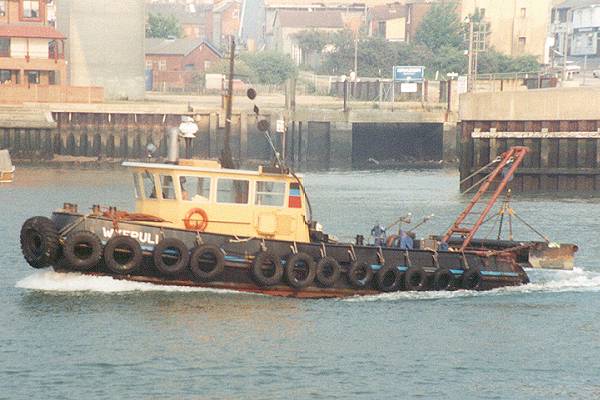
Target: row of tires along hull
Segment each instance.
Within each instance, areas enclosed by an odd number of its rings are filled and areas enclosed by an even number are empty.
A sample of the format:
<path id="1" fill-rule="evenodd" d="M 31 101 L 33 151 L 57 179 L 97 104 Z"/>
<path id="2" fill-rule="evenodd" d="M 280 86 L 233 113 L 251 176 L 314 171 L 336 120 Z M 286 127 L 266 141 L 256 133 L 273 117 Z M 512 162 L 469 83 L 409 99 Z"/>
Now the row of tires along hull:
<path id="1" fill-rule="evenodd" d="M 158 243 L 150 253 L 143 251 L 138 241 L 128 236 L 113 236 L 104 244 L 95 233 L 83 230 L 71 232 L 63 239 L 51 219 L 43 217 L 33 217 L 25 222 L 21 231 L 21 248 L 28 263 L 35 268 L 58 266 L 64 269 L 83 272 L 97 269 L 102 265 L 116 275 L 132 275 L 149 266 L 155 268 L 155 273 L 166 278 L 189 275 L 196 281 L 203 283 L 222 280 L 226 265 L 225 254 L 218 245 L 197 243 L 191 250 L 179 239 L 166 237 Z M 267 249 L 263 249 L 242 263 L 245 270 L 249 270 L 252 281 L 261 287 L 272 287 L 284 282 L 296 291 L 311 287 L 349 287 L 357 290 L 372 289 L 387 292 L 402 290 L 422 291 L 426 290 L 483 289 L 484 278 L 478 268 L 472 268 L 458 274 L 446 268 L 426 269 L 416 266 L 407 267 L 389 266 L 373 266 L 359 259 L 343 266 L 334 258 L 325 256 L 316 260 L 305 252 L 295 252 L 282 259 Z"/>

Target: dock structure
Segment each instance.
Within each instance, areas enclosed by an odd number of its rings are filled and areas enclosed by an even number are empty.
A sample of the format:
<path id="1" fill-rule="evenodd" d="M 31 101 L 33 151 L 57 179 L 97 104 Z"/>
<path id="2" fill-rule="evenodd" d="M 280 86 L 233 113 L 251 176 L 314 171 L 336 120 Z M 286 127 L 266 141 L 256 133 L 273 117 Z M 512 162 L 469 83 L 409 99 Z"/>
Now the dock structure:
<path id="1" fill-rule="evenodd" d="M 100 105 L 47 105 L 30 109 L 14 107 L 0 108 L 0 147 L 10 149 L 16 160 L 51 159 L 61 156 L 120 161 L 145 159 L 147 145 L 151 143 L 158 148 L 156 156 L 165 156 L 167 149 L 165 135 L 167 128 L 180 125 L 182 115 L 192 116 L 200 128 L 192 144 L 194 157 L 217 159 L 221 152 L 225 127 L 225 112 L 219 107 L 201 108 L 178 104 L 116 103 Z M 299 107 L 293 111 L 277 108 L 262 109 L 260 119 L 269 119 L 273 132 L 279 119 L 285 120 L 286 134 L 272 132 L 274 143 L 290 165 L 302 169 L 315 169 L 348 168 L 366 163 L 371 159 L 383 162 L 396 159 L 411 162 L 436 162 L 445 158 L 453 158 L 456 133 L 456 125 L 443 107 L 427 109 L 418 104 L 394 112 L 384 109 L 356 109 L 347 111 L 315 107 Z M 257 116 L 243 106 L 233 111 L 231 145 L 234 158 L 240 162 L 269 161 L 274 157 L 263 133 L 256 128 Z"/>
<path id="2" fill-rule="evenodd" d="M 459 144 L 458 149 L 460 161 L 461 190 L 466 190 L 485 175 L 485 170 L 469 179 L 465 179 L 492 161 L 511 146 L 527 146 L 530 151 L 511 184 L 513 191 L 522 192 L 594 192 L 600 190 L 600 89 L 590 88 L 566 88 L 494 93 L 470 93 L 461 96 L 459 116 Z"/>

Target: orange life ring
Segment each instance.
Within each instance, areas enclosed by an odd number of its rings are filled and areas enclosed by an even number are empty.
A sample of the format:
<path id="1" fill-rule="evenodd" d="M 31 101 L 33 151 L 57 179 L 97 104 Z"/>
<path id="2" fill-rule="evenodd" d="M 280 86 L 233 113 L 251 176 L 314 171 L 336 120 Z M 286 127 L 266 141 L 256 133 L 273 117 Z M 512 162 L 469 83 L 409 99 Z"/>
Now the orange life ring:
<path id="1" fill-rule="evenodd" d="M 183 220 L 185 226 L 188 230 L 192 230 L 201 232 L 205 230 L 208 224 L 208 218 L 207 214 L 203 209 L 199 208 L 191 208 L 186 214 Z M 191 218 L 197 214 L 200 218 Z"/>

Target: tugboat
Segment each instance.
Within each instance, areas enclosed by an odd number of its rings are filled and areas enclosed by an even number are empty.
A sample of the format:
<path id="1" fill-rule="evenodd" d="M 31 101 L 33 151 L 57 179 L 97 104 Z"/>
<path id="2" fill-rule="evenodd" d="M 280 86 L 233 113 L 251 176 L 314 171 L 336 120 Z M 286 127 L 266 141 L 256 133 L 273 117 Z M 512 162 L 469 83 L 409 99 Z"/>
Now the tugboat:
<path id="1" fill-rule="evenodd" d="M 52 267 L 59 272 L 75 272 L 157 284 L 217 288 L 279 296 L 305 298 L 326 298 L 377 294 L 382 292 L 440 290 L 486 290 L 529 283 L 528 276 L 511 250 L 496 250 L 447 245 L 455 234 L 467 235 L 469 242 L 476 230 L 466 231 L 457 224 L 447 238 L 413 242 L 409 240 L 379 240 L 367 245 L 360 234 L 353 243 L 343 243 L 324 232 L 320 224 L 312 219 L 310 201 L 303 184 L 303 178 L 285 165 L 272 143 L 267 120 L 258 121 L 258 128 L 263 132 L 275 155 L 274 164 L 249 171 L 236 168 L 229 147 L 232 93 L 228 90 L 224 146 L 220 161 L 192 159 L 189 151 L 192 138 L 198 129 L 192 121 L 184 121 L 178 130 L 173 128 L 168 133 L 168 156 L 166 162 L 123 162 L 132 172 L 136 211 L 131 212 L 93 205 L 91 213 L 80 213 L 76 204 L 66 203 L 50 217 L 36 216 L 25 221 L 20 232 L 21 249 L 26 260 L 33 268 Z M 511 150 L 504 155 L 501 166 L 510 168 L 498 187 L 504 188 L 527 150 Z M 234 43 L 232 42 L 228 88 L 232 88 Z M 185 139 L 187 157 L 179 159 L 179 138 Z M 248 97 L 253 101 L 257 93 L 249 88 Z M 255 105 L 257 119 L 261 115 Z"/>
<path id="2" fill-rule="evenodd" d="M 132 172 L 136 211 L 131 212 L 93 205 L 91 213 L 79 213 L 77 205 L 66 203 L 49 218 L 39 216 L 28 219 L 23 225 L 20 236 L 22 251 L 27 262 L 34 268 L 52 267 L 58 271 L 111 276 L 115 278 L 159 284 L 217 288 L 301 298 L 321 298 L 376 294 L 381 292 L 439 290 L 486 290 L 529 283 L 528 277 L 511 252 L 452 248 L 440 240 L 421 241 L 416 248 L 400 240 L 366 244 L 359 234 L 354 243 L 340 243 L 324 232 L 320 224 L 312 219 L 309 199 L 300 176 L 284 165 L 275 151 L 276 163 L 250 171 L 224 167 L 221 162 L 210 160 L 178 159 L 179 137 L 188 143 L 195 132 L 191 122 L 185 120 L 178 130 L 171 129 L 168 136 L 169 156 L 165 162 L 123 162 Z M 263 120 L 258 123 L 271 144 L 268 123 Z M 516 168 L 520 160 L 511 153 L 505 157 Z"/>

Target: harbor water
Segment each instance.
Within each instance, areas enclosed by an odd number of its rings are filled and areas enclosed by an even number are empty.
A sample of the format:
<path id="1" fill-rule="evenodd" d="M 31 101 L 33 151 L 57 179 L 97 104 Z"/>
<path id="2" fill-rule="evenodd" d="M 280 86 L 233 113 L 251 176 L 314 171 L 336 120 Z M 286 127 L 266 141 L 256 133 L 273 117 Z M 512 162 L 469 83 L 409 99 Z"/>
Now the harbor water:
<path id="1" fill-rule="evenodd" d="M 15 182 L 0 187 L 0 399 L 158 398 L 163 399 L 287 399 L 291 398 L 362 399 L 549 399 L 597 399 L 600 395 L 600 199 L 550 195 L 516 196 L 512 207 L 553 241 L 579 244 L 575 271 L 529 271 L 532 284 L 480 293 L 464 291 L 415 293 L 405 292 L 339 300 L 294 300 L 216 290 L 168 287 L 32 269 L 25 263 L 19 248 L 19 229 L 28 216 L 48 215 L 65 202 L 77 203 L 83 212 L 93 204 L 112 205 L 124 210 L 133 208 L 132 180 L 126 170 L 53 169 L 38 167 L 18 167 Z M 367 237 L 374 223 L 386 224 L 411 211 L 415 222 L 432 213 L 436 216 L 416 234 L 443 233 L 470 198 L 458 194 L 458 173 L 452 170 L 419 170 L 309 173 L 304 176 L 316 219 L 331 233 L 348 240 L 361 233 Z M 535 234 L 515 221 L 516 238 L 533 238 Z M 483 228 L 480 236 L 496 233 Z"/>

